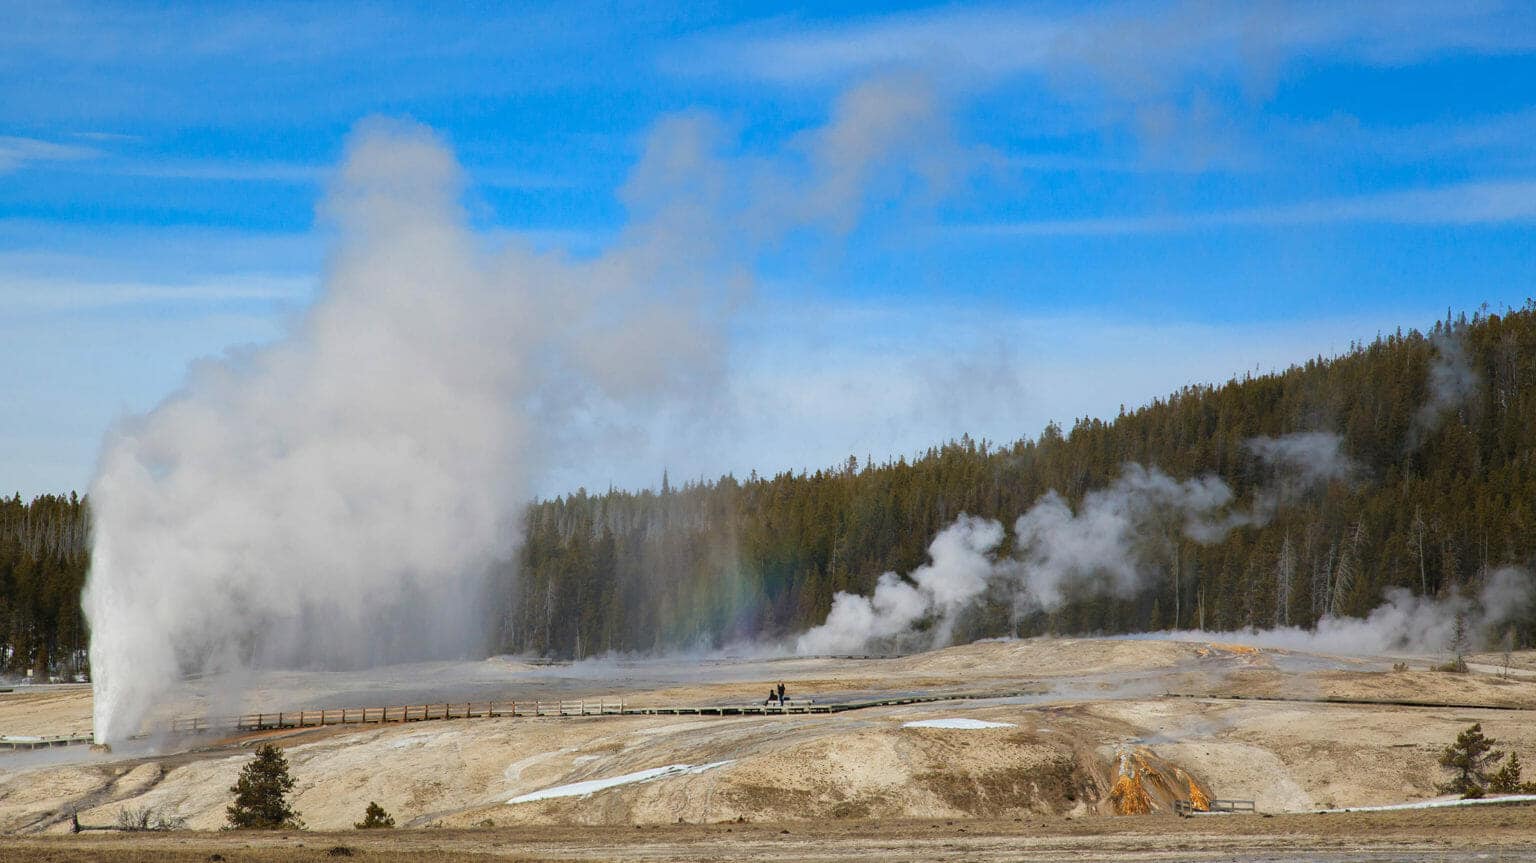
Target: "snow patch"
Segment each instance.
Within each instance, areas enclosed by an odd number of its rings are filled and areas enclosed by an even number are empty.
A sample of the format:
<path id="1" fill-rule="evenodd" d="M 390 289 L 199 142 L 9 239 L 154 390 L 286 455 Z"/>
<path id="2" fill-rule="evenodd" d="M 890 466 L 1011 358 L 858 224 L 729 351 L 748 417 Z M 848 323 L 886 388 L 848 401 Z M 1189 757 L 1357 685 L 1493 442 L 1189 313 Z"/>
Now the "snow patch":
<path id="1" fill-rule="evenodd" d="M 1317 813 L 1370 812 L 1427 809 L 1508 803 L 1536 803 L 1536 794 L 1518 794 L 1472 799 L 1429 800 L 1421 802 L 1373 806 L 1362 806 L 1343 808 L 1316 810 Z"/>
<path id="2" fill-rule="evenodd" d="M 912 721 L 903 723 L 902 728 L 931 728 L 973 730 L 1010 727 L 1016 727 L 1015 723 L 995 722 L 965 718 L 943 718 L 936 719 Z"/>
<path id="3" fill-rule="evenodd" d="M 732 759 L 697 765 L 675 764 L 602 779 L 597 779 L 563 785 L 521 795 L 508 800 L 508 805 L 557 798 L 586 796 L 601 790 L 624 785 L 646 782 L 665 777 L 700 773 L 734 763 Z"/>

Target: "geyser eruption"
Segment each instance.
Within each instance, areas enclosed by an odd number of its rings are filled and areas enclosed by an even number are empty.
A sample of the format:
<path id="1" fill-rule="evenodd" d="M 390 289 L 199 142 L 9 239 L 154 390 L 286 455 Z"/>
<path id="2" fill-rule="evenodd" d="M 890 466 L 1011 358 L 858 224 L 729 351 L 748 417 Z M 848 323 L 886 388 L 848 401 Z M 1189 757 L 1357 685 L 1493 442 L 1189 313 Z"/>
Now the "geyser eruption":
<path id="1" fill-rule="evenodd" d="M 534 306 L 516 271 L 494 269 L 477 251 L 458 205 L 459 169 L 440 143 L 417 126 L 370 124 L 358 132 L 325 209 L 340 235 L 321 299 L 285 341 L 194 366 L 183 390 L 109 437 L 91 496 L 99 516 L 85 606 L 91 622 L 96 739 L 110 742 L 136 732 L 148 707 L 185 670 L 227 670 L 254 664 L 349 666 L 408 657 L 453 655 L 483 648 L 482 580 L 493 561 L 511 551 L 509 521 L 527 491 L 521 455 L 535 437 L 519 407 L 537 387 L 525 361 L 542 342 Z"/>
<path id="2" fill-rule="evenodd" d="M 533 252 L 516 242 L 496 251 L 467 226 L 459 167 L 440 141 L 418 125 L 372 121 L 359 127 L 323 210 L 337 237 L 320 297 L 284 340 L 197 364 L 180 392 L 109 436 L 91 492 L 97 526 L 84 606 L 90 621 L 96 738 L 109 743 L 138 732 L 150 708 L 187 672 L 218 672 L 260 667 L 344 667 L 481 652 L 488 644 L 487 571 L 514 550 L 533 472 L 597 449 L 623 450 L 658 417 L 680 415 L 716 390 L 724 363 L 723 334 L 760 250 L 799 230 L 844 233 L 877 194 L 884 203 L 948 180 L 956 158 L 932 94 L 921 82 L 903 79 L 858 85 L 838 100 L 827 125 L 795 135 L 780 154 L 728 154 L 721 125 L 695 113 L 658 122 L 620 196 L 632 219 L 601 255 L 580 259 Z"/>
<path id="3" fill-rule="evenodd" d="M 543 260 L 516 250 L 490 256 L 466 225 L 458 166 L 440 143 L 421 127 L 374 122 L 358 131 L 324 210 L 339 234 L 321 298 L 285 340 L 196 365 L 183 389 L 146 416 L 127 423 L 108 440 L 91 494 L 98 516 L 92 572 L 83 602 L 91 622 L 96 736 L 109 742 L 137 732 L 147 709 L 182 673 L 272 665 L 338 667 L 484 652 L 488 626 L 485 580 L 491 565 L 509 554 L 517 536 L 517 514 L 529 494 L 528 465 L 551 451 L 543 425 L 561 404 L 663 391 L 710 368 L 708 352 L 646 350 L 631 333 L 699 345 L 714 328 L 707 303 L 670 303 L 652 287 L 663 268 L 634 265 L 633 256 L 650 252 L 641 242 L 604 260 L 575 265 Z M 621 360 L 586 349 L 621 337 L 635 350 Z"/>

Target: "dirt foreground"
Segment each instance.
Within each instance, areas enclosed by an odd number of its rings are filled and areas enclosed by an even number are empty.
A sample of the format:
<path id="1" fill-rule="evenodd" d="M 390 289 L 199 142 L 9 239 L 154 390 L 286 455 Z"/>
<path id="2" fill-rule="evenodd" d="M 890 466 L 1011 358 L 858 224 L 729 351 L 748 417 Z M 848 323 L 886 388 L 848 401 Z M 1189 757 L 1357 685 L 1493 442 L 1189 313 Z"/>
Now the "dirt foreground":
<path id="1" fill-rule="evenodd" d="M 403 703 L 406 696 L 467 695 L 524 699 L 622 696 L 629 705 L 710 707 L 758 704 L 770 684 L 783 681 L 792 695 L 826 704 L 873 698 L 942 698 L 835 713 L 781 716 L 655 715 L 472 719 L 269 732 L 226 738 L 162 738 L 104 754 L 77 748 L 0 757 L 0 860 L 305 860 L 343 848 L 366 859 L 663 860 L 785 859 L 1054 860 L 1066 856 L 1110 860 L 1451 860 L 1486 851 L 1491 859 L 1536 859 L 1536 808 L 1522 805 L 1368 813 L 1305 814 L 1319 810 L 1432 801 L 1443 777 L 1434 759 L 1456 733 L 1473 722 L 1536 765 L 1536 679 L 1492 672 L 1451 674 L 1429 670 L 1436 658 L 1351 658 L 1197 642 L 1039 639 L 975 644 L 897 659 L 765 659 L 534 667 L 499 659 L 450 667 L 389 669 L 371 678 L 287 675 L 255 691 L 274 708 Z M 219 833 L 235 776 L 257 743 L 282 745 L 297 783 L 292 800 L 309 830 L 277 834 Z M 0 694 L 0 734 L 40 733 L 89 721 L 89 691 Z M 169 833 L 69 832 L 75 816 L 84 827 L 110 827 L 121 810 L 141 808 L 184 820 L 187 829 Z M 1253 801 L 1260 814 L 1176 818 L 1172 804 L 1195 795 Z M 366 832 L 349 830 L 371 800 L 385 806 L 402 829 Z M 1143 791 L 1148 815 L 1121 815 L 1126 775 Z M 206 704 L 192 691 L 181 710 Z"/>
<path id="2" fill-rule="evenodd" d="M 261 833 L 183 833 L 23 838 L 0 844 L 0 861 L 119 861 L 133 863 L 222 860 L 238 863 L 333 860 L 341 857 L 377 861 L 503 860 L 507 861 L 774 860 L 840 863 L 872 859 L 926 861 L 1057 861 L 1065 859 L 1114 861 L 1229 860 L 1390 861 L 1536 860 L 1536 808 L 1490 807 L 1479 809 L 1317 815 L 1176 817 L 1172 816 L 1060 818 L 803 822 L 572 828 L 551 826 L 470 830 L 427 829 L 423 830 Z"/>

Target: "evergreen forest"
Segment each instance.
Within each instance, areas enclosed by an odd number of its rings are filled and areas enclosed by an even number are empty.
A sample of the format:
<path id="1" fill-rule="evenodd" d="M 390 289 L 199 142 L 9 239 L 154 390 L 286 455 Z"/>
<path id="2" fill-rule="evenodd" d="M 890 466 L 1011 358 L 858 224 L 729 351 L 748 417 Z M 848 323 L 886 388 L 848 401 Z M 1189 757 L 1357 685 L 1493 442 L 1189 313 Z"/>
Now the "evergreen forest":
<path id="1" fill-rule="evenodd" d="M 1010 523 L 1053 488 L 1075 505 L 1085 493 L 1112 482 L 1128 461 L 1156 467 L 1180 479 L 1213 473 L 1249 500 L 1267 477 L 1246 440 L 1299 432 L 1336 432 L 1358 471 L 1291 502 L 1264 526 L 1241 529 L 1210 545 L 1182 539 L 1162 558 L 1142 562 L 1154 570 L 1139 596 L 1112 597 L 1086 591 L 1052 611 L 1018 616 L 1006 596 L 978 604 L 956 625 L 956 640 L 1005 635 L 1120 633 L 1194 627 L 1213 630 L 1314 625 L 1324 614 L 1363 616 L 1395 585 L 1429 597 L 1474 590 L 1492 567 L 1531 564 L 1536 549 L 1536 304 L 1509 313 L 1448 317 L 1425 332 L 1393 332 L 1335 358 L 1317 358 L 1277 373 L 1188 388 L 1108 420 L 1087 418 L 1002 445 L 963 437 L 909 458 L 877 463 L 855 457 L 825 470 L 672 484 L 664 479 L 660 491 L 577 493 L 531 505 L 501 647 L 510 651 L 562 656 L 723 646 L 739 641 L 788 637 L 823 621 L 838 590 L 868 595 L 884 571 L 906 573 L 923 563 L 932 536 L 964 512 Z M 1536 630 L 1527 619 L 1518 634 L 1528 644 Z"/>
<path id="2" fill-rule="evenodd" d="M 1311 625 L 1324 615 L 1365 615 L 1391 586 L 1434 597 L 1474 588 L 1496 566 L 1531 564 L 1536 548 L 1536 303 L 1520 310 L 1445 318 L 1426 331 L 1394 331 L 1333 358 L 1316 358 L 1274 374 L 1245 376 L 1217 386 L 1192 386 L 1110 419 L 1085 418 L 1003 444 L 963 437 L 909 457 L 879 462 L 856 456 L 821 470 L 661 484 L 660 490 L 576 492 L 528 505 L 518 556 L 498 572 L 493 586 L 501 621 L 494 650 L 561 657 L 729 646 L 734 642 L 788 637 L 823 621 L 838 590 L 867 594 L 884 571 L 908 572 L 924 562 L 931 537 L 962 513 L 1012 521 L 1052 489 L 1075 505 L 1086 492 L 1110 484 L 1128 462 L 1154 466 L 1175 477 L 1218 476 L 1244 501 L 1258 493 L 1267 475 L 1247 440 L 1299 432 L 1336 432 L 1358 471 L 1291 500 L 1264 525 L 1239 529 L 1207 545 L 1183 537 L 1142 564 L 1152 571 L 1134 597 L 1081 592 L 1053 610 L 1020 614 L 1006 597 L 989 598 L 969 610 L 955 626 L 958 641 L 998 635 L 1071 634 Z M 87 637 L 79 596 L 89 561 L 90 517 L 86 501 L 72 495 L 0 499 L 0 657 L 7 673 L 46 668 L 61 675 L 83 670 Z M 1524 620 L 1517 635 L 1524 644 L 1536 643 L 1536 621 Z"/>
<path id="3" fill-rule="evenodd" d="M 65 496 L 43 495 L 27 503 L 18 495 L 0 499 L 0 671 L 25 674 L 30 671 L 66 674 L 83 671 L 86 663 L 87 631 L 79 599 L 89 561 L 90 518 L 87 504 L 75 494 Z"/>

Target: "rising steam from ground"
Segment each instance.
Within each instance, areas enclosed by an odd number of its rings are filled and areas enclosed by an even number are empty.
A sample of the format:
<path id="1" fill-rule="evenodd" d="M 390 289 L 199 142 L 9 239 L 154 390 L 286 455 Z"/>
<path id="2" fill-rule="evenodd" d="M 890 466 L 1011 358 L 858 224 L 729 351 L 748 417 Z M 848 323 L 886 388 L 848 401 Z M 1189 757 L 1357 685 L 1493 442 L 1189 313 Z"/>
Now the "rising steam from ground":
<path id="1" fill-rule="evenodd" d="M 934 644 L 947 643 L 954 615 L 984 592 L 1000 566 L 993 553 L 1004 537 L 1003 525 L 995 521 L 962 515 L 956 522 L 940 532 L 929 546 L 930 563 L 915 569 L 907 579 L 891 571 L 880 576 L 873 596 L 865 597 L 840 591 L 835 596 L 826 622 L 798 637 L 796 651 L 803 654 L 846 653 L 862 649 L 872 640 L 901 637 L 921 621 L 933 617 L 936 622 Z"/>
<path id="2" fill-rule="evenodd" d="M 1435 352 L 1427 373 L 1427 398 L 1413 417 L 1408 436 L 1408 446 L 1411 451 L 1423 444 L 1426 438 L 1439 428 L 1450 411 L 1462 407 L 1475 395 L 1481 384 L 1481 379 L 1467 356 L 1462 329 L 1449 326 L 1432 337 L 1432 345 Z"/>
<path id="3" fill-rule="evenodd" d="M 700 399 L 720 376 L 724 326 L 745 285 L 755 251 L 793 231 L 846 232 L 875 193 L 886 199 L 947 181 L 955 163 L 934 99 L 921 82 L 897 79 L 858 86 L 838 100 L 827 126 L 803 133 L 779 156 L 732 156 L 721 124 L 695 114 L 659 122 L 621 196 L 633 219 L 605 254 L 585 260 L 533 253 L 519 244 L 493 252 L 467 225 L 459 166 L 440 140 L 419 125 L 371 120 L 357 129 L 323 211 L 338 235 L 319 300 L 282 341 L 194 366 L 182 390 L 146 415 L 123 423 L 107 440 L 91 495 L 96 517 L 92 569 L 86 589 L 97 740 L 116 741 L 137 732 L 151 707 L 183 674 L 265 667 L 337 667 L 478 653 L 487 647 L 486 575 L 512 552 L 531 481 L 544 464 L 579 455 L 614 416 L 629 430 L 642 426 L 647 411 Z"/>
<path id="4" fill-rule="evenodd" d="M 1058 608 L 1070 587 L 1121 597 L 1134 596 L 1153 574 L 1144 561 L 1165 557 L 1178 535 L 1203 544 L 1221 541 L 1232 529 L 1266 523 L 1279 508 L 1323 483 L 1348 479 L 1358 473 L 1336 434 L 1300 433 L 1281 437 L 1250 439 L 1246 446 L 1272 471 L 1271 481 L 1255 492 L 1251 508 L 1236 508 L 1231 488 L 1214 476 L 1179 481 L 1155 469 L 1128 463 L 1111 486 L 1088 492 L 1075 512 L 1061 495 L 1050 491 L 1014 522 L 1014 554 L 1007 557 L 996 554 L 1006 535 L 1000 522 L 965 516 L 939 533 L 929 549 L 930 562 L 905 578 L 891 571 L 881 576 L 871 597 L 838 592 L 826 621 L 798 637 L 795 647 L 802 654 L 848 653 L 864 649 L 874 640 L 922 649 L 947 645 L 958 613 L 997 587 L 1013 599 L 1016 611 Z M 1536 593 L 1530 574 L 1514 567 L 1490 572 L 1477 596 L 1419 597 L 1404 589 L 1393 589 L 1365 619 L 1323 616 L 1314 631 L 1293 627 L 1238 633 L 1163 632 L 1145 637 L 1207 639 L 1215 637 L 1318 652 L 1377 654 L 1402 650 L 1444 650 L 1450 644 L 1459 619 L 1464 623 L 1469 647 L 1526 611 Z"/>
<path id="5" fill-rule="evenodd" d="M 1239 641 L 1254 645 L 1311 652 L 1353 655 L 1379 655 L 1397 652 L 1432 652 L 1453 650 L 1459 617 L 1465 625 L 1466 650 L 1484 649 L 1497 640 L 1503 627 L 1522 616 L 1536 597 L 1536 585 L 1528 572 L 1511 566 L 1492 571 L 1475 597 L 1456 593 L 1444 599 L 1418 596 L 1403 588 L 1388 589 L 1384 603 L 1362 618 L 1324 616 L 1312 630 L 1292 627 L 1232 632 L 1175 631 L 1126 636 L 1133 638 Z"/>
<path id="6" fill-rule="evenodd" d="M 1076 512 L 1055 490 L 1046 494 L 1014 522 L 1015 553 L 1002 559 L 994 554 L 1005 536 L 1001 523 L 964 516 L 939 534 L 929 549 L 930 562 L 906 579 L 895 573 L 882 574 L 871 597 L 838 592 L 826 622 L 800 635 L 795 648 L 802 653 L 839 653 L 860 650 L 872 640 L 912 638 L 921 623 L 933 624 L 922 637 L 928 647 L 947 643 L 956 613 L 978 599 L 995 584 L 1012 596 L 1016 608 L 1058 608 L 1069 585 L 1082 584 L 1096 592 L 1128 597 L 1138 591 L 1151 573 L 1143 562 L 1182 535 L 1202 544 L 1219 541 L 1235 528 L 1266 523 L 1280 504 L 1320 483 L 1348 477 L 1354 470 L 1336 434 L 1304 433 L 1275 438 L 1254 438 L 1247 446 L 1275 475 L 1274 481 L 1259 491 L 1251 509 L 1235 507 L 1232 489 L 1214 475 L 1179 481 L 1156 469 L 1128 463 L 1110 486 L 1088 492 Z"/>

